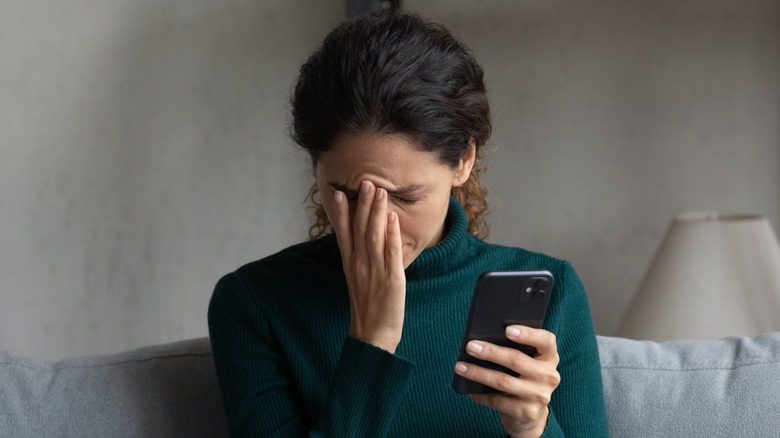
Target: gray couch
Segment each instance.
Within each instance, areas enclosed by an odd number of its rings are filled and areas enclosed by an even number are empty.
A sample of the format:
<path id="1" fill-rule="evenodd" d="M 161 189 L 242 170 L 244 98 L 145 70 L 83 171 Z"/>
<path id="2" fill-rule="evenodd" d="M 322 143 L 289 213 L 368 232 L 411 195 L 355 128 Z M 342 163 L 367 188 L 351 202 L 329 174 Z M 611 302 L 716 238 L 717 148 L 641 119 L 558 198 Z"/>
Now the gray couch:
<path id="1" fill-rule="evenodd" d="M 113 355 L 70 358 L 55 362 L 46 362 L 0 352 L 0 437 L 227 437 L 227 429 L 214 373 L 208 338 L 199 338 L 168 344 L 156 345 Z M 661 343 L 606 337 L 599 338 L 606 404 L 611 435 L 615 437 L 780 437 L 780 331 L 751 338 L 738 337 L 707 341 L 680 341 Z"/>

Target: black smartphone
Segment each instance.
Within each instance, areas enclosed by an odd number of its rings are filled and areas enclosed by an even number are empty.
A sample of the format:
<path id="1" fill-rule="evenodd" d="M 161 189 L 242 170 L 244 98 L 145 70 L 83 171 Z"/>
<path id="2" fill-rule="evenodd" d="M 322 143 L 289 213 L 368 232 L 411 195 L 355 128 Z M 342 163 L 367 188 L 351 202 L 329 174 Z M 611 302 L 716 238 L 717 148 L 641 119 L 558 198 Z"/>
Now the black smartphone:
<path id="1" fill-rule="evenodd" d="M 510 325 L 521 325 L 533 328 L 542 328 L 550 296 L 553 289 L 553 277 L 550 271 L 492 271 L 483 273 L 477 280 L 471 303 L 466 330 L 461 345 L 458 360 L 501 371 L 517 376 L 517 373 L 497 364 L 477 359 L 466 353 L 466 344 L 472 340 L 480 340 L 517 349 L 532 357 L 536 354 L 535 348 L 510 341 L 505 337 L 505 328 Z M 466 394 L 489 393 L 498 391 L 455 374 L 452 386 L 456 392 Z"/>

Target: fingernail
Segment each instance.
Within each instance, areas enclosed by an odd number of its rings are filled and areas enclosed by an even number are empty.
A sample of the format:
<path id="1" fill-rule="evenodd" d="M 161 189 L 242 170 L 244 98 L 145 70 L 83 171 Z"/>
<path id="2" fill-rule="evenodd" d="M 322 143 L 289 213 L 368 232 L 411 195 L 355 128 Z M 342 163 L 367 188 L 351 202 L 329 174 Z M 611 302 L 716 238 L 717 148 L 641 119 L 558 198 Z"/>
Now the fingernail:
<path id="1" fill-rule="evenodd" d="M 468 369 L 468 368 L 464 363 L 460 362 L 458 362 L 455 367 L 455 370 L 460 373 L 465 373 Z"/>
<path id="2" fill-rule="evenodd" d="M 369 184 L 367 181 L 363 181 L 362 180 L 360 189 L 362 193 L 367 193 L 369 190 Z"/>
<path id="3" fill-rule="evenodd" d="M 340 191 L 335 191 L 334 196 L 334 201 L 337 203 L 339 203 L 343 201 L 344 194 Z"/>
<path id="4" fill-rule="evenodd" d="M 380 188 L 381 189 L 377 189 L 376 194 L 376 196 L 375 196 L 377 200 L 381 200 L 384 196 L 385 192 L 385 190 Z"/>
<path id="5" fill-rule="evenodd" d="M 509 326 L 506 331 L 508 336 L 512 336 L 516 337 L 520 335 L 521 334 L 521 330 L 513 326 Z"/>
<path id="6" fill-rule="evenodd" d="M 390 212 L 388 215 L 388 221 L 391 222 L 395 222 L 397 219 L 397 214 L 394 212 Z"/>
<path id="7" fill-rule="evenodd" d="M 471 341 L 467 346 L 467 351 L 470 353 L 479 353 L 483 351 L 483 347 L 481 344 Z"/>

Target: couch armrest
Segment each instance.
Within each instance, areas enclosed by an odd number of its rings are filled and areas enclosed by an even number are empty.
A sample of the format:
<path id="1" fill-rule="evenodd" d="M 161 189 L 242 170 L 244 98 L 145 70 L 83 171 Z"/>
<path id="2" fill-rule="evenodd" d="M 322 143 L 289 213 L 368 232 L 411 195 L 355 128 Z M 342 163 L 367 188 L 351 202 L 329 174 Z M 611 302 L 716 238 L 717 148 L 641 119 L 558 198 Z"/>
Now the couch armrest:
<path id="1" fill-rule="evenodd" d="M 227 429 L 208 338 L 200 338 L 166 344 L 155 345 L 112 355 L 90 356 L 64 359 L 57 362 L 40 361 L 7 353 L 0 353 L 0 437 L 227 437 Z"/>
<path id="2" fill-rule="evenodd" d="M 737 436 L 777 436 L 780 426 L 780 331 L 752 338 L 735 337 L 713 340 L 656 342 L 598 336 L 598 340 L 604 384 L 605 400 L 611 436 L 620 437 L 676 436 L 693 437 Z"/>

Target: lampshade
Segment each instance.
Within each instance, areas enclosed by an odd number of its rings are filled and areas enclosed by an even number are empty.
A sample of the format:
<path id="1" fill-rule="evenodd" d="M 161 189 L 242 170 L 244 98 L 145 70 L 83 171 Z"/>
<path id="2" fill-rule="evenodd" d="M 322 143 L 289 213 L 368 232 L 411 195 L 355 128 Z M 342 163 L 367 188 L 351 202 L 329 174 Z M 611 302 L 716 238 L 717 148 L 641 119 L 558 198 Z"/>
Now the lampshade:
<path id="1" fill-rule="evenodd" d="M 705 339 L 736 335 L 753 336 L 764 332 L 780 330 L 780 250 L 777 239 L 768 219 L 759 215 L 719 215 L 715 213 L 687 213 L 676 217 L 670 225 L 616 334 L 622 337 L 660 341 L 676 339 Z"/>

